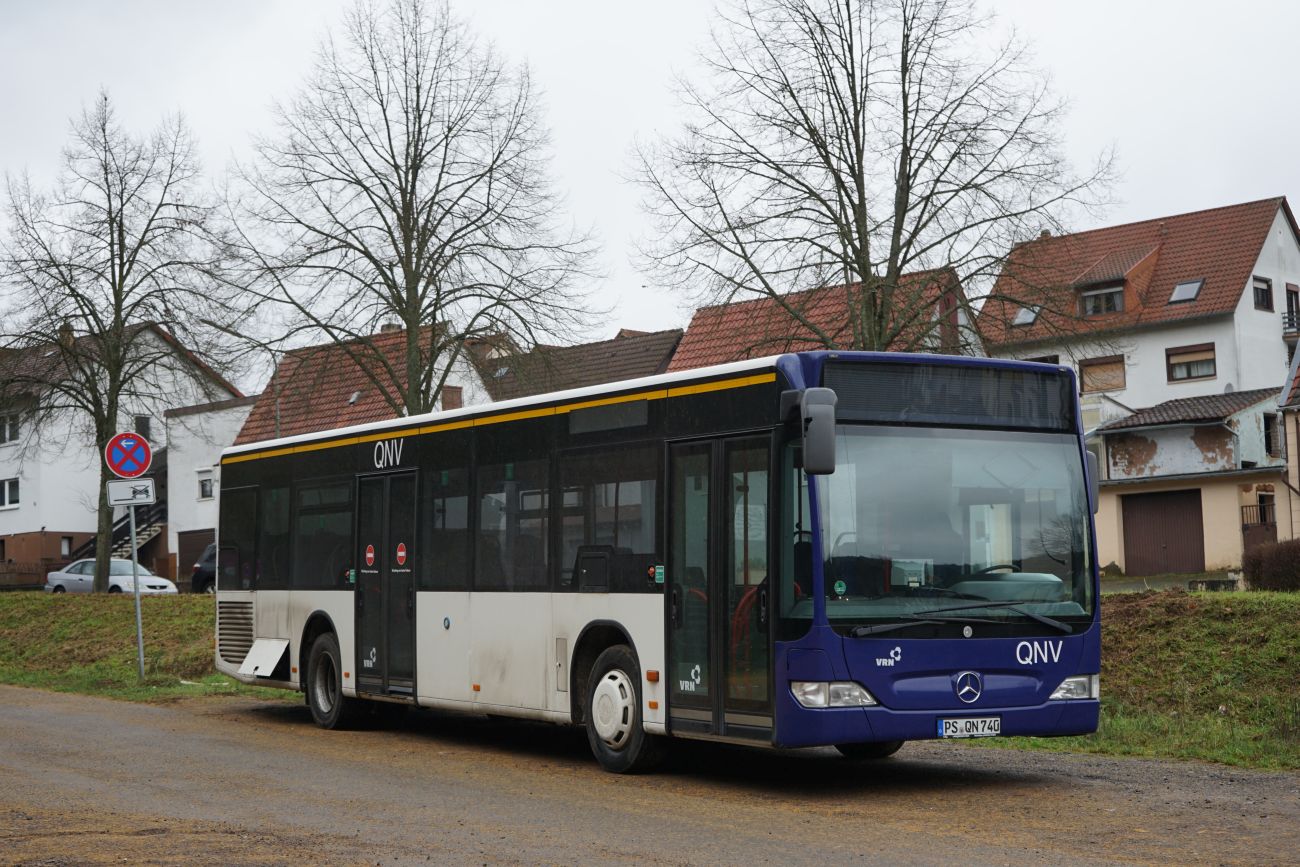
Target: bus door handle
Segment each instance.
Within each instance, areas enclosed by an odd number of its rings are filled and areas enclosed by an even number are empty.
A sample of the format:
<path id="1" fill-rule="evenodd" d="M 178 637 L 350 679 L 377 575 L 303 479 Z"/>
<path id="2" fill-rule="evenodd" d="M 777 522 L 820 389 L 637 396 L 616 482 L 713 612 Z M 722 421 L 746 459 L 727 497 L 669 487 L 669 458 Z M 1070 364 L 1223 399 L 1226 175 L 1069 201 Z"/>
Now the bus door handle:
<path id="1" fill-rule="evenodd" d="M 758 610 L 758 623 L 761 629 L 765 631 L 767 626 L 769 617 L 768 606 L 768 588 L 764 586 L 759 589 L 757 604 Z"/>
<path id="2" fill-rule="evenodd" d="M 670 591 L 671 621 L 674 628 L 680 627 L 682 617 L 680 588 L 673 586 Z"/>

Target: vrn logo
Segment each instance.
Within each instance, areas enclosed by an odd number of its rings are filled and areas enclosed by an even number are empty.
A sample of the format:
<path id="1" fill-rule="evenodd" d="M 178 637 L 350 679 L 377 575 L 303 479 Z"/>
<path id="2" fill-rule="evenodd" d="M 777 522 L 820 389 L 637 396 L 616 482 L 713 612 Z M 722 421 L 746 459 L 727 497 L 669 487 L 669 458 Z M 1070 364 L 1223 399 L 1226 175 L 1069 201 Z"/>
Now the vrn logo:
<path id="1" fill-rule="evenodd" d="M 403 447 L 404 439 L 378 441 L 375 445 L 373 456 L 375 469 L 380 469 L 400 465 Z"/>
<path id="2" fill-rule="evenodd" d="M 1043 664 L 1050 662 L 1059 662 L 1063 641 L 1040 641 L 1036 642 L 1022 641 L 1017 644 L 1015 653 L 1017 661 L 1022 665 Z"/>
<path id="3" fill-rule="evenodd" d="M 893 667 L 897 661 L 901 661 L 902 652 L 901 647 L 896 647 L 885 657 L 876 659 L 876 663 L 878 667 Z"/>

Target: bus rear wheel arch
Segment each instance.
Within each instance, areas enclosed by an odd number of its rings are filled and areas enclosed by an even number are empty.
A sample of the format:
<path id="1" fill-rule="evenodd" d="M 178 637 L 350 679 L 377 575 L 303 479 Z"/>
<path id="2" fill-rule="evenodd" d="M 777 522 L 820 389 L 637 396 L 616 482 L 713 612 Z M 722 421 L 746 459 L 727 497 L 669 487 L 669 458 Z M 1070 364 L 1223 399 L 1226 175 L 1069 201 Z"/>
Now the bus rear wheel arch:
<path id="1" fill-rule="evenodd" d="M 644 731 L 642 718 L 641 671 L 636 655 L 628 645 L 619 644 L 607 648 L 596 657 L 586 684 L 583 705 L 583 717 L 590 747 L 597 760 L 605 770 L 615 773 L 634 773 L 650 770 L 661 761 L 665 749 L 661 739 Z"/>

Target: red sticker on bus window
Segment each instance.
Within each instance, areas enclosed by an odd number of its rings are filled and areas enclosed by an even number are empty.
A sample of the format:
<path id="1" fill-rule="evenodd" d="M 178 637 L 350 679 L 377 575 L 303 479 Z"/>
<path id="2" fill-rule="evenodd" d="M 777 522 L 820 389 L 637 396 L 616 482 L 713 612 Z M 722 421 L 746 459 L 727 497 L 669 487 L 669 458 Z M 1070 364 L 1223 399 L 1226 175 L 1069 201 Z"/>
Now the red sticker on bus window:
<path id="1" fill-rule="evenodd" d="M 396 561 L 399 566 L 405 565 L 407 558 L 407 549 L 404 543 L 398 543 L 396 550 Z"/>
<path id="2" fill-rule="evenodd" d="M 373 566 L 375 561 L 375 550 L 373 545 L 367 545 L 365 552 L 365 561 L 367 566 Z"/>

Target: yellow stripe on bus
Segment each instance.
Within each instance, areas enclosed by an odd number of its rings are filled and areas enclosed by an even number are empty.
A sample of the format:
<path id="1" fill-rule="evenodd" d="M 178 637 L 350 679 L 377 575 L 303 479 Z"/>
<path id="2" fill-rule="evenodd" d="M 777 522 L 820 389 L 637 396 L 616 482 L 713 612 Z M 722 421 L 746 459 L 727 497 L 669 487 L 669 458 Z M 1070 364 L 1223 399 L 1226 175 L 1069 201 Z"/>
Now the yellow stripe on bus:
<path id="1" fill-rule="evenodd" d="M 658 400 L 775 382 L 776 373 L 765 373 L 746 377 L 576 402 L 555 407 L 518 411 L 480 418 L 460 420 L 414 428 L 384 431 L 323 442 L 308 443 L 261 452 L 223 457 L 222 464 L 229 464 L 359 444 L 414 435 L 468 428 L 568 413 L 578 410 L 643 400 Z"/>

